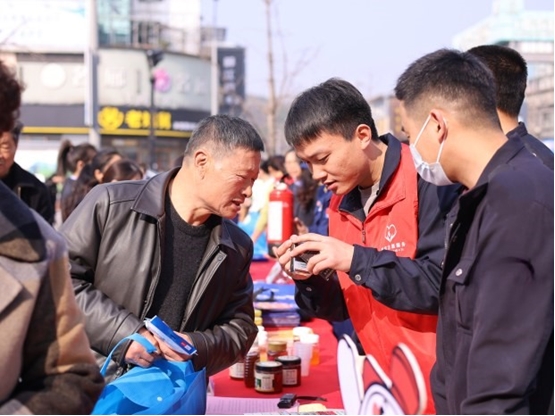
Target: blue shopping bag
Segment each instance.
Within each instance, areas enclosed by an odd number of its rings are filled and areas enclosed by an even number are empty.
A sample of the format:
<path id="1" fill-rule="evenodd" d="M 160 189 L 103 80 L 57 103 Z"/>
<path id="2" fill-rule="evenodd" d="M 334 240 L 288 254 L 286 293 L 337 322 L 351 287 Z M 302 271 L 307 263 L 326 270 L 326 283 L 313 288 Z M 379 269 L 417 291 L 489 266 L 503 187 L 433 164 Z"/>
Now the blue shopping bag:
<path id="1" fill-rule="evenodd" d="M 169 361 L 161 359 L 155 361 L 151 367 L 147 368 L 136 366 L 118 378 L 106 385 L 91 414 L 115 414 L 120 415 L 143 414 L 154 414 L 158 415 L 171 414 L 187 414 L 191 415 L 204 414 L 206 410 L 206 370 L 195 371 L 191 361 L 181 362 Z M 107 358 L 101 370 L 104 376 L 113 353 L 124 341 L 131 340 L 139 342 L 150 352 L 155 351 L 155 347 L 145 338 L 137 333 L 125 338 L 116 345 Z"/>

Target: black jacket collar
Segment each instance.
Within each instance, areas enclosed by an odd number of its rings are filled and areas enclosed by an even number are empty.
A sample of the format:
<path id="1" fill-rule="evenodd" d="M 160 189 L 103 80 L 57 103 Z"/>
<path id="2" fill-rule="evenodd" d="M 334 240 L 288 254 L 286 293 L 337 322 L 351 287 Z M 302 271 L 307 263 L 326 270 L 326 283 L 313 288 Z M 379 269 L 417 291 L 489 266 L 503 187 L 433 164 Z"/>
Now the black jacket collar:
<path id="1" fill-rule="evenodd" d="M 10 258 L 26 262 L 36 262 L 45 258 L 46 254 L 46 246 L 36 218 L 33 215 L 31 211 L 13 192 L 0 182 L 0 256 L 4 256 Z"/>
<path id="2" fill-rule="evenodd" d="M 473 207 L 480 203 L 487 191 L 489 182 L 494 175 L 501 170 L 509 168 L 508 162 L 514 158 L 525 146 L 520 139 L 516 137 L 509 140 L 499 148 L 487 165 L 478 180 L 476 186 L 461 195 L 460 202 L 460 206 L 453 209 L 449 216 L 455 216 L 460 209 L 466 212 L 473 212 Z"/>
<path id="3" fill-rule="evenodd" d="M 507 133 L 506 136 L 511 140 L 523 137 L 529 134 L 526 127 L 524 123 L 520 122 L 519 122 L 517 126 L 512 130 Z"/>
<path id="4" fill-rule="evenodd" d="M 380 140 L 388 146 L 385 154 L 383 167 L 378 191 L 378 195 L 387 187 L 399 165 L 401 157 L 401 151 L 402 147 L 400 141 L 391 134 L 388 133 L 379 137 Z M 363 209 L 360 196 L 360 192 L 357 186 L 354 189 L 345 195 L 340 204 L 339 209 L 345 211 L 352 213 Z M 364 212 L 361 217 L 365 217 Z"/>
<path id="5" fill-rule="evenodd" d="M 33 174 L 25 170 L 16 163 L 14 162 L 10 169 L 8 173 L 2 180 L 11 190 L 18 186 L 21 187 L 35 187 L 35 184 L 32 182 Z"/>
<path id="6" fill-rule="evenodd" d="M 523 142 L 517 137 L 509 139 L 508 141 L 499 148 L 487 165 L 478 180 L 476 187 L 486 184 L 492 175 L 500 169 L 506 169 L 509 161 L 513 159 L 524 147 Z"/>

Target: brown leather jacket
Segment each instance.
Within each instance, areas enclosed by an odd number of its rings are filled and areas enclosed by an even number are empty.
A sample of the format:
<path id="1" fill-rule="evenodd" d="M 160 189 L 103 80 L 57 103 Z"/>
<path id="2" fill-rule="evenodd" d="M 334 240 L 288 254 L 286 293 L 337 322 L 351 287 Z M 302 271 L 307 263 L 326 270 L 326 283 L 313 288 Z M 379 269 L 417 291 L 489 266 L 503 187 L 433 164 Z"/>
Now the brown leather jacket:
<path id="1" fill-rule="evenodd" d="M 139 329 L 152 302 L 161 269 L 161 254 L 165 222 L 164 199 L 168 184 L 178 171 L 175 169 L 147 180 L 126 182 L 119 182 L 95 186 L 60 229 L 67 239 L 73 280 L 77 301 L 85 314 L 87 334 L 95 351 L 106 356 L 119 340 Z M 253 250 L 252 240 L 231 221 L 225 219 L 212 231 L 188 304 L 184 306 L 184 319 L 180 331 L 190 336 L 199 353 L 192 359 L 197 369 L 206 366 L 208 375 L 214 374 L 231 365 L 248 351 L 257 333 L 253 318 L 252 280 L 249 271 Z"/>

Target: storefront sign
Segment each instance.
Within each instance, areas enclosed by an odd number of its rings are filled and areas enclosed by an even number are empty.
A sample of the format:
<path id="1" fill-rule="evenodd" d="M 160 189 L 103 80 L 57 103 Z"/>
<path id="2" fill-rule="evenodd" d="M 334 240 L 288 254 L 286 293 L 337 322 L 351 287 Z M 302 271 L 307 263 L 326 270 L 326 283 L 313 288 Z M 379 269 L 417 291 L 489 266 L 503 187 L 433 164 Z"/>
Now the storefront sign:
<path id="1" fill-rule="evenodd" d="M 151 124 L 151 115 L 149 110 L 144 108 L 124 107 L 107 106 L 101 108 L 98 114 L 98 122 L 104 134 L 130 134 L 125 131 L 134 131 L 135 134 L 142 135 L 149 131 Z M 193 130 L 201 119 L 208 116 L 210 114 L 204 111 L 184 110 L 171 110 L 159 109 L 155 112 L 154 123 L 154 127 L 158 135 L 164 135 L 164 132 L 189 132 Z"/>
<path id="2" fill-rule="evenodd" d="M 223 114 L 228 114 L 237 116 L 241 113 L 244 100 L 245 100 L 245 52 L 244 48 L 218 48 L 218 54 L 219 74 L 221 97 L 219 112 Z"/>
<path id="3" fill-rule="evenodd" d="M 87 134 L 89 129 L 83 123 L 83 105 L 71 105 L 67 106 L 53 105 L 25 105 L 21 107 L 21 119 L 25 125 L 24 133 L 35 134 Z M 106 135 L 139 136 L 148 136 L 150 129 L 150 112 L 147 107 L 105 106 L 100 108 L 98 115 L 98 120 L 101 134 Z M 200 120 L 210 115 L 208 111 L 189 110 L 157 109 L 154 120 L 155 136 L 165 137 L 188 138 Z"/>

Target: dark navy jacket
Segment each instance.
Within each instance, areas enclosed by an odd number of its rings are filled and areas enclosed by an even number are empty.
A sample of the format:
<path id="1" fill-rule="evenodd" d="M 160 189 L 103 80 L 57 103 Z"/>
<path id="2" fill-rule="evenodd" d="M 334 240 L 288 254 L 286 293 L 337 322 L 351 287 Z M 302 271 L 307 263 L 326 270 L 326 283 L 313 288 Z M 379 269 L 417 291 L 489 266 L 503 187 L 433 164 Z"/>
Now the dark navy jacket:
<path id="1" fill-rule="evenodd" d="M 521 139 L 525 146 L 533 155 L 537 157 L 548 167 L 553 171 L 554 167 L 554 153 L 543 143 L 538 139 L 529 133 L 524 123 L 520 122 L 516 128 L 507 133 L 507 137 L 510 139 L 519 138 Z"/>
<path id="2" fill-rule="evenodd" d="M 10 169 L 6 177 L 2 178 L 2 182 L 15 193 L 23 202 L 42 216 L 49 224 L 53 224 L 54 218 L 54 201 L 52 201 L 49 191 L 45 184 L 32 174 L 21 167 L 15 162 Z"/>
<path id="3" fill-rule="evenodd" d="M 323 235 L 328 235 L 329 221 L 329 216 L 327 212 L 328 206 L 329 208 L 332 193 L 326 189 L 324 185 L 320 185 L 317 189 L 315 207 L 314 205 L 313 215 L 314 215 L 312 223 L 309 227 L 309 232 L 315 233 Z"/>
<path id="4" fill-rule="evenodd" d="M 549 404 L 553 396 L 553 352 L 554 252 L 553 219 L 554 177 L 552 172 L 526 150 L 520 138 L 512 138 L 498 150 L 482 174 L 476 186 L 462 195 L 448 217 L 448 243 L 440 292 L 439 317 L 437 336 L 437 361 L 431 376 L 435 405 L 438 414 L 547 414 Z"/>

